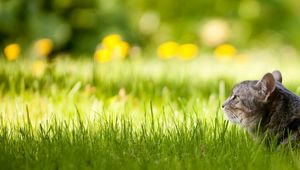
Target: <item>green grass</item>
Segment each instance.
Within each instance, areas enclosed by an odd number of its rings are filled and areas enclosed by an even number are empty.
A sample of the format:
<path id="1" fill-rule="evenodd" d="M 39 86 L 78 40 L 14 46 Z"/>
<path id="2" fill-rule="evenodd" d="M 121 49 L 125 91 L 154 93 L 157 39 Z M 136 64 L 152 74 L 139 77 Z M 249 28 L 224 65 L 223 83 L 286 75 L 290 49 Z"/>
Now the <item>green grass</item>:
<path id="1" fill-rule="evenodd" d="M 284 85 L 299 95 L 300 78 L 295 77 L 300 74 L 296 60 L 261 58 L 245 63 L 229 62 L 219 62 L 204 56 L 192 62 L 176 61 L 163 61 L 143 59 L 119 61 L 103 64 L 96 64 L 87 59 L 59 59 L 50 64 L 43 77 L 36 77 L 32 74 L 30 60 L 22 60 L 12 63 L 1 60 L 0 65 L 0 163 L 2 169 L 158 169 L 300 169 L 300 154 L 299 150 L 288 148 L 269 148 L 252 140 L 250 136 L 239 127 L 231 124 L 224 120 L 220 105 L 229 94 L 233 85 L 241 80 L 250 79 L 259 79 L 265 72 L 277 69 L 282 70 Z"/>

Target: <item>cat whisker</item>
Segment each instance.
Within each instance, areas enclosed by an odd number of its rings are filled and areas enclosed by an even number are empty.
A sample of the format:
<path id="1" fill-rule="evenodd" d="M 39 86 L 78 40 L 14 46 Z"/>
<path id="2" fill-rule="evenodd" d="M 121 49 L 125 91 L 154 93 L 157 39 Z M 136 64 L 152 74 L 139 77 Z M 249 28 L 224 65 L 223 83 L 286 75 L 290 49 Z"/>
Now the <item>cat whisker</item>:
<path id="1" fill-rule="evenodd" d="M 229 110 L 225 110 L 226 114 L 226 118 L 230 121 L 234 123 L 238 123 L 237 124 L 241 123 L 241 120 L 233 111 Z"/>

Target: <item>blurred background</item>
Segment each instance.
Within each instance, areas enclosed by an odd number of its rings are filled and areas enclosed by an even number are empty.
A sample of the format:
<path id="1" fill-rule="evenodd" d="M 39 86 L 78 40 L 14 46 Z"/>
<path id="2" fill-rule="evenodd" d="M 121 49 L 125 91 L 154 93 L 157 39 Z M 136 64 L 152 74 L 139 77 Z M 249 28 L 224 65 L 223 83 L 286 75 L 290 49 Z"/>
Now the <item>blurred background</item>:
<path id="1" fill-rule="evenodd" d="M 291 52 L 295 53 L 300 50 L 300 0 L 270 0 L 266 1 L 250 0 L 229 0 L 227 1 L 217 0 L 140 0 L 30 0 L 0 0 L 0 48 L 2 49 L 9 44 L 13 43 L 17 43 L 21 45 L 23 49 L 29 49 L 35 41 L 45 38 L 53 40 L 53 53 L 58 53 L 65 52 L 73 54 L 93 54 L 97 45 L 106 35 L 113 34 L 118 34 L 132 46 L 140 47 L 145 52 L 153 53 L 160 43 L 172 40 L 181 43 L 194 43 L 198 45 L 202 51 L 213 49 L 217 46 L 224 43 L 229 43 L 240 49 L 262 48 L 283 49 L 283 54 Z"/>

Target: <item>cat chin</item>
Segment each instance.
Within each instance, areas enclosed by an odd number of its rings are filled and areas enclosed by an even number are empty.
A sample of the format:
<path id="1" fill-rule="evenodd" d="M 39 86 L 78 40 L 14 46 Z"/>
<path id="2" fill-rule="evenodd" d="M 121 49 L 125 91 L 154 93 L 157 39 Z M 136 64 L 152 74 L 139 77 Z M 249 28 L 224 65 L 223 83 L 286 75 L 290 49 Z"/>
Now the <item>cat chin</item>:
<path id="1" fill-rule="evenodd" d="M 226 113 L 225 116 L 226 119 L 232 123 L 239 124 L 241 123 L 241 121 L 238 117 L 230 116 L 230 115 Z"/>
<path id="2" fill-rule="evenodd" d="M 228 120 L 232 123 L 236 124 L 240 124 L 240 120 L 238 119 L 227 118 L 227 120 Z"/>

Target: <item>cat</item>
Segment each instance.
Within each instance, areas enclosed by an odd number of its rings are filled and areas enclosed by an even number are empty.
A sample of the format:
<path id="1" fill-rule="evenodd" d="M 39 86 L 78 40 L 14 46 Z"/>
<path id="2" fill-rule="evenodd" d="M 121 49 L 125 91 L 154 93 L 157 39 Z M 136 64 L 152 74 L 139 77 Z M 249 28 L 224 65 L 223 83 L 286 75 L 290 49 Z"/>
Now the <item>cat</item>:
<path id="1" fill-rule="evenodd" d="M 300 135 L 298 129 L 300 126 L 300 98 L 287 89 L 282 84 L 282 74 L 277 70 L 270 73 L 266 73 L 261 80 L 244 81 L 234 86 L 232 93 L 226 100 L 222 106 L 225 115 L 229 121 L 240 125 L 248 131 L 254 138 L 262 140 L 267 138 L 270 139 L 275 139 L 275 143 L 285 145 L 289 143 L 297 143 L 300 139 Z"/>

